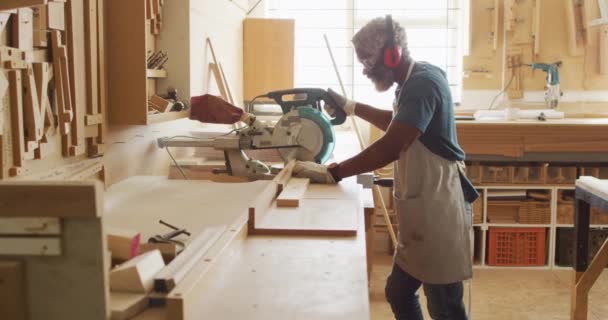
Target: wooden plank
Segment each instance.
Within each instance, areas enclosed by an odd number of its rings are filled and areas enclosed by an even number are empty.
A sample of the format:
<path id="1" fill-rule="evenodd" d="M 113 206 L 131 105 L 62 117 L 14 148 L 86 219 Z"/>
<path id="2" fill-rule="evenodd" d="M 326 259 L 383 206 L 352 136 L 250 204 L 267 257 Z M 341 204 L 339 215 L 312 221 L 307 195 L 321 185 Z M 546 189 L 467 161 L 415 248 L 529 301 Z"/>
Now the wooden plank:
<path id="1" fill-rule="evenodd" d="M 85 119 L 85 125 L 87 125 L 88 116 L 98 116 L 100 120 L 95 124 L 97 131 L 97 135 L 86 137 L 89 155 L 97 155 L 99 150 L 94 150 L 94 146 L 98 144 L 97 137 L 101 129 L 100 125 L 103 121 L 103 116 L 100 112 L 99 107 L 99 88 L 98 65 L 99 61 L 98 56 L 98 27 L 97 0 L 84 0 L 85 22 L 85 46 L 87 90 L 87 115 Z"/>
<path id="2" fill-rule="evenodd" d="M 103 187 L 99 181 L 6 181 L 0 183 L 0 216 L 5 217 L 39 217 L 42 215 L 46 217 L 93 217 L 100 216 L 102 212 Z M 44 211 L 40 212 L 40 208 L 44 208 Z"/>
<path id="3" fill-rule="evenodd" d="M 98 76 L 98 86 L 99 84 L 98 92 L 99 112 L 105 115 L 107 111 L 106 101 L 107 97 L 106 76 L 107 72 L 105 63 L 106 59 L 106 55 L 105 48 L 106 44 L 105 39 L 104 1 L 97 1 L 97 29 L 98 33 L 97 38 Z M 101 123 L 99 126 L 97 142 L 99 144 L 105 143 L 105 123 Z"/>
<path id="4" fill-rule="evenodd" d="M 164 269 L 156 275 L 154 282 L 154 288 L 156 292 L 169 292 L 184 279 L 190 270 L 196 265 L 203 255 L 207 252 L 226 230 L 222 225 L 218 227 L 212 227 L 205 230 L 194 239 L 188 243 L 187 247 Z"/>
<path id="5" fill-rule="evenodd" d="M 154 285 L 154 278 L 165 266 L 163 259 L 159 250 L 154 250 L 142 254 L 118 266 L 110 271 L 110 291 L 115 292 L 142 293 L 147 293 L 151 291 Z"/>
<path id="6" fill-rule="evenodd" d="M 0 218 L 0 235 L 57 235 L 61 234 L 61 227 L 59 218 Z"/>
<path id="7" fill-rule="evenodd" d="M 141 241 L 141 235 L 138 231 L 125 229 L 113 228 L 113 227 L 106 230 L 108 249 L 112 255 L 112 259 L 123 261 L 126 261 L 138 255 Z"/>
<path id="8" fill-rule="evenodd" d="M 28 51 L 33 49 L 34 42 L 33 39 L 33 12 L 31 8 L 20 8 L 18 12 L 14 19 L 12 19 L 12 39 L 13 43 L 12 46 L 19 49 Z"/>
<path id="9" fill-rule="evenodd" d="M 18 261 L 0 261 L 0 319 L 23 320 L 27 320 L 26 288 L 23 269 L 23 263 Z"/>
<path id="10" fill-rule="evenodd" d="M 291 178 L 285 187 L 281 192 L 277 198 L 277 207 L 299 207 L 300 201 L 304 195 L 307 189 L 311 179 L 299 178 Z"/>
<path id="11" fill-rule="evenodd" d="M 126 320 L 132 318 L 146 309 L 147 305 L 147 296 L 143 294 L 125 293 L 119 292 L 110 292 L 110 320 Z"/>
<path id="12" fill-rule="evenodd" d="M 55 83 L 55 94 L 57 98 L 57 106 L 58 120 L 61 134 L 64 136 L 69 134 L 71 128 L 70 124 L 73 118 L 71 99 L 71 93 L 67 71 L 67 58 L 65 55 L 65 48 L 62 43 L 61 34 L 58 30 L 51 32 L 51 38 L 53 54 L 53 67 Z"/>
<path id="13" fill-rule="evenodd" d="M 61 30 L 61 31 L 65 30 L 65 2 L 55 2 L 53 1 L 48 3 L 46 12 L 47 16 L 47 28 L 53 30 Z"/>
<path id="14" fill-rule="evenodd" d="M 61 239 L 57 237 L 37 237 L 33 238 L 19 237 L 0 237 L 0 255 L 16 255 L 39 256 L 57 256 L 61 255 Z"/>
<path id="15" fill-rule="evenodd" d="M 47 4 L 47 0 L 3 0 L 0 4 L 0 11 L 18 9 L 18 8 L 34 6 L 42 5 Z"/>
<path id="16" fill-rule="evenodd" d="M 86 113 L 87 95 L 86 57 L 85 48 L 85 26 L 84 1 L 78 0 L 69 0 L 66 7 L 67 17 L 67 31 L 68 37 L 67 41 L 69 71 L 69 76 L 72 95 L 72 102 L 74 117 L 74 121 L 72 121 L 70 156 L 76 156 L 85 153 L 84 121 L 84 117 Z"/>
<path id="17" fill-rule="evenodd" d="M 282 19 L 244 19 L 243 24 L 243 36 L 244 100 L 249 101 L 259 94 L 279 89 L 290 88 L 294 87 L 294 72 L 295 24 L 294 20 Z M 278 73 L 274 70 L 282 70 Z"/>

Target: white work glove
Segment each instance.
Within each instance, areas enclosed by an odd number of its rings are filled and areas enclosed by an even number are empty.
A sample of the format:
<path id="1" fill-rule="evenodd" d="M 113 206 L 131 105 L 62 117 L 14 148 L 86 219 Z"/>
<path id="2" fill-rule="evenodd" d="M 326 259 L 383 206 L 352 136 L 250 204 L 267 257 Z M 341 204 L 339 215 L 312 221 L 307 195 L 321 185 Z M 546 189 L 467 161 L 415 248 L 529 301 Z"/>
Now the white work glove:
<path id="1" fill-rule="evenodd" d="M 347 116 L 351 116 L 355 114 L 356 102 L 348 99 L 329 88 L 328 93 L 333 99 L 337 103 L 337 107 L 339 107 L 343 109 Z M 325 104 L 324 108 L 329 115 L 335 118 L 335 111 L 331 105 Z"/>
<path id="2" fill-rule="evenodd" d="M 336 182 L 332 175 L 329 172 L 327 166 L 313 162 L 307 161 L 296 161 L 296 162 L 292 171 L 292 176 L 302 178 L 308 178 L 312 183 L 329 184 L 335 184 Z"/>

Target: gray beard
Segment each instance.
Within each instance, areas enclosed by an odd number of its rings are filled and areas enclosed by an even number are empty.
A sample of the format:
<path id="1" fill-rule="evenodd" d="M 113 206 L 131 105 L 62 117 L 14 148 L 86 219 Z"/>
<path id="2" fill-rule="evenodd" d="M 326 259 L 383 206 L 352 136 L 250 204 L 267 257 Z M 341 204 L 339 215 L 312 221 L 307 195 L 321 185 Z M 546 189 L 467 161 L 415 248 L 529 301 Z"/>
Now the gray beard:
<path id="1" fill-rule="evenodd" d="M 368 76 L 374 84 L 377 91 L 380 92 L 384 92 L 391 88 L 394 82 L 394 75 L 391 69 L 383 65 L 382 63 L 369 72 Z"/>

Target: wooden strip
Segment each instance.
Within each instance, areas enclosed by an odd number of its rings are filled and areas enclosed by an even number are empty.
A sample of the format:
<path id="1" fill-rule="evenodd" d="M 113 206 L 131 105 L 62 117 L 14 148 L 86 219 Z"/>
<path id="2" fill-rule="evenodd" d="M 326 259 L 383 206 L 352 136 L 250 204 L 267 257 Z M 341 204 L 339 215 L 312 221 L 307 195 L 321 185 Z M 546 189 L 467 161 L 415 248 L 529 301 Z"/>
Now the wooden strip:
<path id="1" fill-rule="evenodd" d="M 224 100 L 229 101 L 229 98 L 223 81 L 221 75 L 218 65 L 210 62 L 209 66 L 210 70 L 212 73 L 215 79 L 217 87 L 220 92 L 220 94 Z"/>
<path id="2" fill-rule="evenodd" d="M 0 11 L 18 9 L 18 8 L 34 6 L 42 5 L 47 4 L 47 0 L 2 0 L 2 2 L 0 2 Z"/>
<path id="3" fill-rule="evenodd" d="M 292 176 L 293 167 L 295 166 L 295 160 L 290 160 L 285 166 L 275 177 L 273 180 L 278 186 L 278 194 L 282 191 L 284 187 Z"/>
<path id="4" fill-rule="evenodd" d="M 61 34 L 58 30 L 51 33 L 51 38 L 53 54 L 53 66 L 57 103 L 58 120 L 61 134 L 65 136 L 70 132 L 70 122 L 72 121 L 73 115 L 71 105 L 71 93 L 69 83 L 69 78 L 67 74 L 67 67 L 64 46 L 62 45 Z"/>
<path id="5" fill-rule="evenodd" d="M 34 47 L 39 47 L 46 48 L 48 45 L 47 32 L 46 32 L 48 24 L 47 21 L 47 6 L 38 6 L 36 7 L 32 7 L 33 13 L 33 43 Z"/>
<path id="6" fill-rule="evenodd" d="M 291 178 L 285 187 L 281 192 L 277 198 L 276 202 L 278 207 L 298 207 L 300 202 L 310 183 L 310 179 L 300 178 Z"/>
<path id="7" fill-rule="evenodd" d="M 107 100 L 106 73 L 107 75 L 105 62 L 106 60 L 105 47 L 106 43 L 105 42 L 104 7 L 104 1 L 97 1 L 98 8 L 97 9 L 97 26 L 98 34 L 97 38 L 98 74 L 98 82 L 99 88 L 98 92 L 99 110 L 100 113 L 105 115 L 107 111 L 106 98 Z M 105 123 L 101 123 L 99 126 L 97 142 L 99 144 L 105 143 Z"/>
<path id="8" fill-rule="evenodd" d="M 87 90 L 87 115 L 85 119 L 86 126 L 90 116 L 94 116 L 99 117 L 96 124 L 97 134 L 86 137 L 88 149 L 88 154 L 92 156 L 99 154 L 93 151 L 93 146 L 98 144 L 97 138 L 100 128 L 99 124 L 103 123 L 103 117 L 99 111 L 99 104 L 98 63 L 98 41 L 97 0 L 84 0 L 85 9 L 85 46 Z"/>
<path id="9" fill-rule="evenodd" d="M 22 83 L 21 71 L 8 71 L 8 76 L 9 74 L 11 109 L 12 136 L 13 156 L 13 163 L 15 167 L 23 167 L 25 158 L 24 156 L 25 150 L 24 128 L 23 121 Z"/>
<path id="10" fill-rule="evenodd" d="M 84 117 L 86 113 L 87 95 L 86 85 L 87 85 L 85 50 L 85 26 L 84 1 L 80 0 L 69 0 L 67 3 L 67 28 L 68 40 L 67 45 L 69 58 L 67 62 L 69 65 L 69 78 L 72 95 L 72 109 L 74 116 L 72 123 L 71 137 L 70 156 L 77 156 L 85 153 L 84 121 Z"/>
<path id="11" fill-rule="evenodd" d="M 130 319 L 145 310 L 147 306 L 147 298 L 145 294 L 124 293 L 120 292 L 110 292 L 110 320 L 125 320 Z"/>
<path id="12" fill-rule="evenodd" d="M 179 255 L 164 269 L 155 277 L 154 286 L 156 292 L 169 292 L 186 277 L 188 273 L 208 250 L 209 250 L 225 231 L 226 227 L 213 227 L 205 230 L 188 244 L 184 251 Z"/>
<path id="13" fill-rule="evenodd" d="M 23 320 L 27 320 L 26 287 L 22 262 L 14 261 L 0 261 L 0 319 Z"/>
<path id="14" fill-rule="evenodd" d="M 61 255 L 61 239 L 57 237 L 37 237 L 33 238 L 17 237 L 0 237 L 0 255 L 11 255 L 56 256 Z"/>
<path id="15" fill-rule="evenodd" d="M 34 41 L 33 40 L 33 25 L 34 21 L 33 16 L 33 12 L 31 8 L 19 8 L 17 14 L 13 20 L 12 27 L 12 39 L 13 43 L 12 46 L 19 49 L 28 51 L 33 50 Z"/>
<path id="16" fill-rule="evenodd" d="M 61 234 L 61 227 L 59 218 L 0 218 L 0 234 L 5 235 L 57 235 Z"/>
<path id="17" fill-rule="evenodd" d="M 101 215 L 103 206 L 103 188 L 100 182 L 95 181 L 8 181 L 0 183 L 0 216 L 7 217 L 97 217 Z M 42 213 L 39 208 L 46 208 Z"/>
<path id="18" fill-rule="evenodd" d="M 110 275 L 110 290 L 113 292 L 148 293 L 153 289 L 155 275 L 162 270 L 165 265 L 159 250 L 154 250 L 140 255 L 111 270 Z"/>

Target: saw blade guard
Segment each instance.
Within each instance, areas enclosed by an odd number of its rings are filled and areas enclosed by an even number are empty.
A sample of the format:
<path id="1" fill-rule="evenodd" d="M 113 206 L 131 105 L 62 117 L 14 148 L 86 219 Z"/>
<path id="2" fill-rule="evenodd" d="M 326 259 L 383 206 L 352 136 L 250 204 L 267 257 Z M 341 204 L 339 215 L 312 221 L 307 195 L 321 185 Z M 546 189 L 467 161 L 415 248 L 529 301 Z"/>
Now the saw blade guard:
<path id="1" fill-rule="evenodd" d="M 273 138 L 275 142 L 284 141 L 288 141 L 294 139 L 293 134 L 296 134 L 295 141 L 300 147 L 293 149 L 280 149 L 279 152 L 284 161 L 288 161 L 292 159 L 303 161 L 312 161 L 323 164 L 329 160 L 335 147 L 335 134 L 334 129 L 329 118 L 320 111 L 310 107 L 299 107 L 285 114 L 277 123 L 273 132 Z"/>

